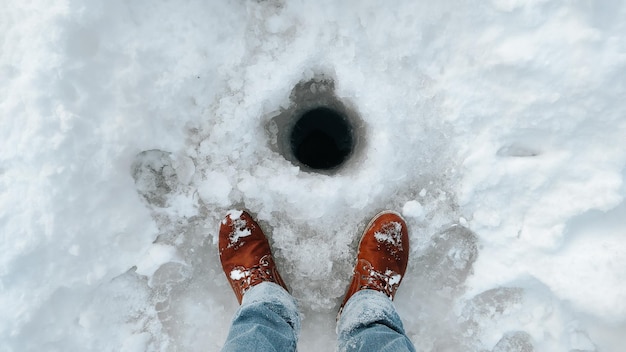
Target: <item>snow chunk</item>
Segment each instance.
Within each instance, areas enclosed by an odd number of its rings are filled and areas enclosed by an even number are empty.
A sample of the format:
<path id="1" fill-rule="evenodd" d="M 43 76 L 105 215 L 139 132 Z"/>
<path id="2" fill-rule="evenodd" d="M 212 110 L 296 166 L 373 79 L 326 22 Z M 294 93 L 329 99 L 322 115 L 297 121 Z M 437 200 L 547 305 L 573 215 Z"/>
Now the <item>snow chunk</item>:
<path id="1" fill-rule="evenodd" d="M 411 201 L 406 202 L 402 210 L 402 215 L 406 217 L 412 218 L 421 219 L 424 217 L 425 212 L 423 207 L 419 202 L 415 200 L 411 200 Z"/>
<path id="2" fill-rule="evenodd" d="M 155 272 L 164 264 L 170 262 L 183 262 L 178 253 L 176 248 L 172 246 L 161 244 L 154 244 L 136 266 L 137 267 L 136 272 L 141 275 L 152 277 Z"/>
<path id="3" fill-rule="evenodd" d="M 385 274 L 388 278 L 388 284 L 390 285 L 394 285 L 399 284 L 402 278 L 402 275 L 396 273 L 388 269 L 389 270 L 386 270 Z"/>
<path id="4" fill-rule="evenodd" d="M 239 210 L 230 210 L 229 212 L 228 210 L 227 216 L 233 221 L 239 220 L 241 216 L 243 213 L 243 211 Z"/>
<path id="5" fill-rule="evenodd" d="M 227 176 L 223 173 L 217 172 L 209 172 L 206 176 L 206 181 L 201 184 L 198 188 L 198 192 L 202 200 L 207 204 L 214 204 L 220 206 L 227 206 L 231 203 L 229 197 L 232 187 Z"/>
<path id="6" fill-rule="evenodd" d="M 231 271 L 229 276 L 231 280 L 240 280 L 250 275 L 249 271 L 246 271 L 238 269 L 235 269 Z"/>

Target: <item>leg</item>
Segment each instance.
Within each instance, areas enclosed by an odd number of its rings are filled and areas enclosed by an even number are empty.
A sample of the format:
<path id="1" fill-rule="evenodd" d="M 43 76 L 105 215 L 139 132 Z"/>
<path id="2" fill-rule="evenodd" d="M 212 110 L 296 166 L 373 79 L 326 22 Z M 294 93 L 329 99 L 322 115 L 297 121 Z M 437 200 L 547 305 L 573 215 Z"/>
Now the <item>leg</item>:
<path id="1" fill-rule="evenodd" d="M 375 290 L 365 289 L 355 293 L 345 305 L 337 326 L 339 351 L 386 351 L 390 352 L 409 351 L 415 351 L 411 342 L 405 334 L 401 321 L 390 299 L 382 293 Z"/>
<path id="2" fill-rule="evenodd" d="M 219 235 L 219 255 L 224 272 L 241 306 L 234 319 L 223 351 L 295 351 L 300 327 L 300 320 L 295 301 L 288 292 L 285 284 L 276 267 L 267 238 L 260 227 L 248 213 L 243 211 L 230 211 L 221 223 Z"/>
<path id="3" fill-rule="evenodd" d="M 295 351 L 297 338 L 300 328 L 300 321 L 295 301 L 291 295 L 279 285 L 267 281 L 251 288 L 244 296 L 242 304 L 235 316 L 226 342 L 222 351 L 244 352 L 249 351 Z"/>
<path id="4" fill-rule="evenodd" d="M 361 238 L 353 277 L 339 312 L 337 329 L 340 351 L 414 351 L 414 347 L 406 335 L 399 317 L 392 303 L 393 298 L 404 276 L 408 262 L 409 248 L 408 230 L 404 219 L 397 213 L 387 211 L 379 214 L 370 221 Z"/>

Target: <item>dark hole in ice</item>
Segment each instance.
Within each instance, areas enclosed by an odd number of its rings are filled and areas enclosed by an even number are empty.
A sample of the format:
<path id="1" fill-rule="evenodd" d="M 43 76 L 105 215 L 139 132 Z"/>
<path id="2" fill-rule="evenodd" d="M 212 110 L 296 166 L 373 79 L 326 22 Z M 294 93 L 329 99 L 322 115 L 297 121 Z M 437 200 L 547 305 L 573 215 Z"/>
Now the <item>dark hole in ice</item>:
<path id="1" fill-rule="evenodd" d="M 340 113 L 332 109 L 324 107 L 319 107 L 307 111 L 301 116 L 295 124 L 291 133 L 291 147 L 293 154 L 299 162 L 313 169 L 332 169 L 342 164 L 348 157 L 352 151 L 354 145 L 354 141 L 352 133 L 352 128 L 347 119 Z"/>

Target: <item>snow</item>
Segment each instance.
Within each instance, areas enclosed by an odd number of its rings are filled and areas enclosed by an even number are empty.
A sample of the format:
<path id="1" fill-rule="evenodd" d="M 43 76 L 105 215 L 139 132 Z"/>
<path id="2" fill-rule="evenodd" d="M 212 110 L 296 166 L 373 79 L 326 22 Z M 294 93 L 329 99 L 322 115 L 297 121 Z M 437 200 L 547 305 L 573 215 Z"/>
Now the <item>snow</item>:
<path id="1" fill-rule="evenodd" d="M 411 261 L 394 301 L 417 350 L 518 351 L 532 347 L 538 351 L 621 351 L 626 333 L 626 137 L 626 3 L 614 0 L 561 2 L 538 0 L 396 2 L 393 7 L 358 1 L 279 1 L 218 2 L 37 0 L 5 3 L 0 18 L 0 350 L 127 351 L 219 351 L 238 305 L 219 263 L 216 232 L 230 208 L 250 209 L 269 238 L 280 270 L 303 314 L 300 351 L 335 349 L 335 317 L 351 276 L 359 235 L 372 216 L 386 208 L 405 214 L 411 241 Z M 334 80 L 335 95 L 363 121 L 360 149 L 341 171 L 331 175 L 302 172 L 278 152 L 274 117 L 290 107 L 290 91 L 300 82 L 323 78 Z"/>
<path id="2" fill-rule="evenodd" d="M 235 209 L 231 209 L 226 213 L 226 217 L 225 218 L 222 222 L 222 224 L 226 224 L 227 223 L 226 218 L 228 218 L 232 221 L 234 222 L 239 221 L 243 212 L 242 210 Z M 243 225 L 244 227 L 246 226 L 245 221 Z"/>
<path id="3" fill-rule="evenodd" d="M 226 224 L 226 218 L 230 219 L 233 223 L 234 228 L 229 237 L 229 243 L 228 247 L 236 246 L 240 239 L 252 235 L 252 230 L 249 228 L 246 220 L 240 218 L 243 211 L 239 210 L 229 210 L 226 215 L 226 217 L 223 221 L 222 219 L 222 225 Z"/>
<path id="4" fill-rule="evenodd" d="M 167 263 L 173 263 L 180 262 L 185 263 L 180 258 L 178 253 L 176 247 L 157 243 L 152 245 L 145 257 L 140 259 L 136 266 L 135 273 L 148 277 L 153 277 L 155 272 L 162 266 Z"/>
<path id="5" fill-rule="evenodd" d="M 249 272 L 235 269 L 230 272 L 230 275 L 229 275 L 232 280 L 240 280 L 246 277 L 247 276 L 249 276 Z"/>
<path id="6" fill-rule="evenodd" d="M 405 203 L 402 209 L 402 215 L 406 217 L 410 217 L 415 218 L 422 221 L 425 214 L 424 209 L 421 204 L 417 201 L 416 200 L 412 200 Z M 420 194 L 423 197 L 422 193 L 421 191 Z"/>
<path id="7" fill-rule="evenodd" d="M 402 250 L 403 243 L 402 238 L 402 224 L 398 222 L 390 222 L 384 226 L 378 231 L 374 233 L 374 238 L 379 242 L 386 243 L 393 247 L 398 247 L 399 250 Z"/>
<path id="8" fill-rule="evenodd" d="M 385 271 L 385 275 L 389 276 L 388 283 L 390 285 L 395 285 L 401 282 L 402 276 L 397 274 L 394 274 L 394 272 L 390 270 Z"/>

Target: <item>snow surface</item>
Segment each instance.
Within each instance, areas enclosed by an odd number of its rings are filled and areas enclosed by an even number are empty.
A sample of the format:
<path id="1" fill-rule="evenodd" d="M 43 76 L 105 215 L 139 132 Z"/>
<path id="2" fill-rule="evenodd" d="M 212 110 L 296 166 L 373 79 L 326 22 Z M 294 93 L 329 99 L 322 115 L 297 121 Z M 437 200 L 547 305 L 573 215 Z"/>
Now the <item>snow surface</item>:
<path id="1" fill-rule="evenodd" d="M 281 273 L 299 303 L 303 318 L 300 351 L 334 350 L 334 318 L 350 279 L 359 235 L 372 215 L 386 208 L 406 212 L 411 241 L 411 261 L 395 301 L 409 336 L 420 351 L 621 351 L 626 341 L 626 53 L 626 4 L 617 0 L 574 1 L 520 0 L 464 1 L 396 1 L 392 6 L 370 1 L 104 1 L 3 1 L 0 21 L 0 351 L 218 351 L 238 305 L 222 271 L 217 253 L 217 230 L 228 208 L 247 207 L 268 233 Z M 360 157 L 333 176 L 303 172 L 275 151 L 270 120 L 290 105 L 289 95 L 296 83 L 322 76 L 334 80 L 336 97 L 353 107 L 366 127 Z"/>

